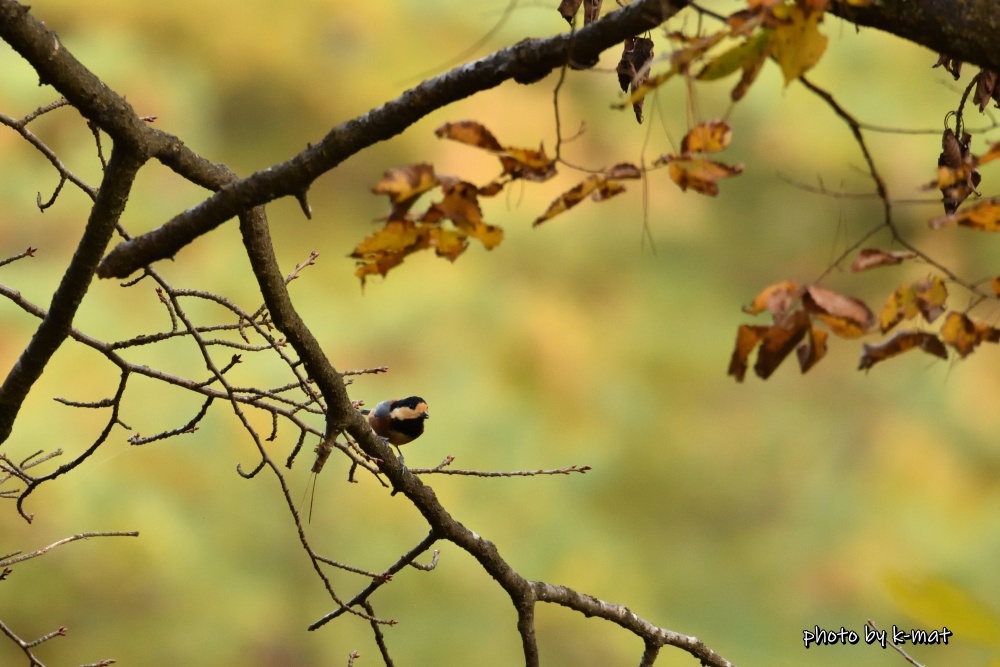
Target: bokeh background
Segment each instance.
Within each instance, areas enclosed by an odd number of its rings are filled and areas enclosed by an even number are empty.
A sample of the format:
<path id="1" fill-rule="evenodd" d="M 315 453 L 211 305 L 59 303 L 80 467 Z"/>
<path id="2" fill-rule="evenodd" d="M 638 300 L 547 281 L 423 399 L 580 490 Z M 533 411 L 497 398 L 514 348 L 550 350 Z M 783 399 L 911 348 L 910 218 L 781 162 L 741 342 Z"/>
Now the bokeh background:
<path id="1" fill-rule="evenodd" d="M 478 119 L 510 146 L 554 146 L 553 75 L 533 87 L 506 84 L 440 111 L 319 178 L 310 193 L 313 221 L 284 199 L 268 207 L 284 271 L 317 249 L 320 261 L 292 285 L 295 302 L 339 369 L 389 365 L 391 373 L 356 381 L 351 396 L 369 402 L 419 392 L 432 407 L 428 433 L 406 453 L 410 466 L 433 466 L 450 454 L 462 468 L 508 471 L 590 464 L 587 475 L 514 479 L 427 477 L 454 516 L 495 543 L 520 573 L 622 603 L 658 625 L 697 636 L 740 665 L 901 665 L 900 656 L 873 646 L 802 648 L 803 629 L 844 627 L 862 633 L 864 622 L 955 631 L 950 645 L 911 650 L 924 664 L 989 665 L 1000 641 L 999 352 L 985 347 L 958 365 L 913 353 L 857 373 L 858 341 L 831 340 L 829 357 L 803 377 L 791 359 L 771 378 L 738 384 L 725 373 L 744 305 L 764 286 L 785 278 L 808 282 L 881 217 L 876 201 L 815 195 L 789 184 L 789 179 L 849 192 L 870 191 L 861 156 L 845 125 L 800 85 L 787 86 L 770 63 L 743 102 L 730 109 L 732 78 L 707 86 L 673 82 L 647 103 L 645 125 L 609 106 L 619 98 L 612 50 L 594 71 L 569 73 L 559 98 L 565 134 L 586 131 L 562 150 L 567 160 L 595 168 L 670 152 L 693 122 L 728 115 L 736 131 L 724 159 L 747 167 L 713 199 L 680 191 L 661 170 L 648 183 L 604 204 L 588 202 L 534 230 L 529 223 L 582 176 L 566 168 L 547 184 L 525 184 L 484 203 L 485 218 L 505 228 L 505 242 L 491 253 L 474 246 L 456 262 L 420 255 L 361 290 L 347 254 L 389 208 L 369 190 L 387 168 L 420 161 L 481 184 L 498 175 L 494 157 L 434 138 L 433 129 L 449 120 Z M 35 549 L 82 530 L 141 530 L 141 537 L 77 542 L 21 565 L 0 589 L 0 618 L 27 639 L 67 625 L 70 633 L 37 650 L 49 666 L 112 658 L 126 665 L 337 665 L 358 649 L 362 665 L 379 663 L 367 623 L 346 617 L 312 634 L 304 628 L 332 607 L 299 546 L 273 477 L 242 480 L 234 467 L 254 465 L 255 451 L 226 407 L 218 404 L 195 434 L 135 448 L 125 438 L 180 426 L 197 410 L 198 398 L 136 378 L 123 406 L 124 428 L 73 474 L 42 487 L 26 503 L 37 519 L 26 526 L 9 501 L 0 506 L 0 552 Z M 205 156 L 245 174 L 288 158 L 327 131 L 459 61 L 503 17 L 507 2 L 304 0 L 280 9 L 272 2 L 37 0 L 31 6 L 76 56 L 145 115 Z M 435 572 L 403 572 L 373 601 L 380 616 L 400 621 L 385 634 L 399 665 L 520 664 L 514 614 L 503 592 L 464 553 L 445 545 Z M 940 131 L 963 86 L 932 66 L 935 53 L 828 17 L 829 50 L 810 77 L 865 123 Z M 0 269 L 0 280 L 44 307 L 81 232 L 88 200 L 68 186 L 52 209 L 38 213 L 35 193 L 47 199 L 58 179 L 52 168 L 11 130 L 0 132 L 0 256 L 38 247 L 37 256 Z M 385 568 L 427 532 L 417 512 L 369 479 L 347 485 L 345 460 L 335 455 L 318 481 L 310 538 L 323 555 L 373 570 Z M 79 452 L 98 435 L 107 414 L 64 407 L 51 399 L 97 400 L 112 395 L 119 375 L 103 358 L 68 342 L 33 391 L 4 450 L 16 460 L 42 448 Z M 552 665 L 635 665 L 641 642 L 607 623 L 543 605 L 538 611 L 543 660 Z M 232 221 L 157 267 L 175 286 L 214 290 L 253 310 L 259 300 Z M 149 283 L 126 289 L 105 280 L 90 291 L 75 324 L 108 341 L 166 329 L 170 324 Z M 940 207 L 927 203 L 896 206 L 897 221 L 911 239 L 969 279 L 996 274 L 997 239 L 965 231 L 925 229 Z M 918 187 L 935 176 L 939 134 L 869 134 L 872 150 L 895 199 L 934 199 Z M 151 229 L 206 195 L 155 163 L 143 171 L 123 221 L 133 234 Z M 96 185 L 100 174 L 92 138 L 76 111 L 63 108 L 31 125 L 77 173 Z M 55 98 L 18 56 L 0 44 L 0 111 L 17 118 Z M 567 29 L 553 2 L 521 3 L 473 55 Z M 866 299 L 877 310 L 895 285 L 928 276 L 928 267 L 917 264 L 857 275 L 834 270 L 822 284 Z M 37 323 L 11 304 L 0 304 L 0 368 L 13 364 Z M 195 346 L 180 342 L 134 352 L 131 360 L 205 378 Z M 280 368 L 249 359 L 233 376 L 244 384 L 281 384 Z M 296 493 L 306 492 L 309 455 L 288 475 Z M 686 653 L 664 648 L 658 665 L 693 665 Z M 0 665 L 26 662 L 12 644 L 0 641 Z M 364 581 L 335 573 L 339 593 L 348 598 Z M 218 309 L 189 305 L 203 325 L 221 320 Z M 271 447 L 282 460 L 295 439 L 287 430 Z M 670 25 L 694 29 L 698 19 L 688 12 Z M 961 309 L 967 296 L 954 289 L 952 304 Z M 656 53 L 670 49 L 658 30 Z M 995 324 L 995 307 L 978 313 Z M 997 177 L 985 168 L 983 190 Z"/>

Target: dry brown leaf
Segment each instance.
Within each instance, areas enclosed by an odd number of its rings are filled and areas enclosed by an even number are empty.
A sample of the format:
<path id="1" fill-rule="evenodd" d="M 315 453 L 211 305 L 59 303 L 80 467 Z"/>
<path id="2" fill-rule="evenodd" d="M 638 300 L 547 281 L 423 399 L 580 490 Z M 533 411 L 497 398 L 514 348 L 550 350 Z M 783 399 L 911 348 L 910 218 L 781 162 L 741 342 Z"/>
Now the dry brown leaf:
<path id="1" fill-rule="evenodd" d="M 584 7 L 584 24 L 585 26 L 596 21 L 599 17 L 603 0 L 585 0 Z"/>
<path id="2" fill-rule="evenodd" d="M 435 130 L 435 135 L 441 138 L 445 138 L 463 143 L 493 152 L 502 152 L 503 147 L 491 132 L 481 124 L 475 121 L 467 120 L 466 121 L 450 122 L 446 123 Z"/>
<path id="3" fill-rule="evenodd" d="M 887 301 L 880 314 L 880 327 L 882 332 L 886 333 L 904 319 L 909 319 L 916 316 L 919 312 L 916 301 L 913 285 L 907 284 L 897 288 Z"/>
<path id="4" fill-rule="evenodd" d="M 954 58 L 942 53 L 939 56 L 938 61 L 931 67 L 934 68 L 941 66 L 952 75 L 956 81 L 960 78 L 961 74 L 960 74 L 963 63 L 960 59 Z"/>
<path id="5" fill-rule="evenodd" d="M 460 234 L 473 237 L 481 241 L 486 249 L 491 249 L 503 241 L 503 229 L 484 223 L 478 201 L 478 189 L 473 184 L 455 179 L 442 179 L 441 187 L 445 198 L 431 206 L 421 219 L 422 222 L 436 223 L 443 219 L 451 220 Z"/>
<path id="6" fill-rule="evenodd" d="M 915 300 L 917 307 L 927 322 L 931 323 L 945 311 L 944 305 L 948 295 L 947 289 L 942 279 L 936 276 L 913 283 Z"/>
<path id="7" fill-rule="evenodd" d="M 995 99 L 998 94 L 997 88 L 998 78 L 996 71 L 984 68 L 980 72 L 978 76 L 976 91 L 973 97 L 973 102 L 979 106 L 981 112 L 983 112 L 991 99 Z"/>
<path id="8" fill-rule="evenodd" d="M 991 279 L 990 283 L 995 295 L 1000 296 L 1000 276 L 996 276 Z"/>
<path id="9" fill-rule="evenodd" d="M 717 181 L 722 178 L 734 176 L 742 172 L 743 168 L 742 163 L 732 166 L 711 160 L 690 158 L 684 156 L 668 155 L 657 159 L 656 164 L 668 163 L 668 172 L 672 180 L 683 190 L 690 188 L 703 194 L 714 196 L 718 194 L 719 188 Z"/>
<path id="10" fill-rule="evenodd" d="M 983 322 L 975 321 L 962 313 L 953 311 L 948 313 L 941 328 L 940 335 L 943 342 L 953 347 L 961 358 L 965 358 L 980 344 L 984 342 L 1000 342 L 1000 330 Z"/>
<path id="11" fill-rule="evenodd" d="M 620 163 L 613 166 L 605 172 L 605 177 L 609 180 L 618 180 L 637 179 L 641 178 L 642 174 L 641 170 L 633 164 L 629 163 Z"/>
<path id="12" fill-rule="evenodd" d="M 955 311 L 948 313 L 941 328 L 940 335 L 943 342 L 953 347 L 961 358 L 965 358 L 981 342 L 976 327 L 966 315 Z"/>
<path id="13" fill-rule="evenodd" d="M 767 379 L 788 355 L 800 342 L 810 328 L 810 317 L 803 311 L 795 311 L 783 324 L 776 324 L 768 328 L 762 337 L 754 369 L 756 374 L 762 379 Z"/>
<path id="14" fill-rule="evenodd" d="M 827 343 L 828 333 L 815 327 L 811 327 L 804 343 L 797 348 L 797 354 L 800 365 L 801 372 L 805 373 L 824 357 L 827 351 Z"/>
<path id="15" fill-rule="evenodd" d="M 846 296 L 828 289 L 815 286 L 808 286 L 802 299 L 804 307 L 810 312 L 815 314 L 830 327 L 833 332 L 839 336 L 847 338 L 855 338 L 869 332 L 875 323 L 875 318 L 868 306 L 858 299 Z"/>
<path id="16" fill-rule="evenodd" d="M 748 365 L 749 355 L 762 339 L 769 327 L 754 325 L 741 325 L 738 330 L 736 344 L 731 359 L 728 371 L 728 375 L 734 376 L 738 382 L 743 382 Z"/>
<path id="17" fill-rule="evenodd" d="M 500 159 L 504 170 L 504 174 L 508 175 L 513 179 L 522 178 L 526 180 L 537 182 L 543 182 L 556 175 L 555 160 L 546 155 L 544 148 L 541 144 L 537 150 L 530 149 L 510 148 L 503 149 L 500 153 Z"/>
<path id="18" fill-rule="evenodd" d="M 899 333 L 891 339 L 881 344 L 864 344 L 860 361 L 858 366 L 859 370 L 867 370 L 877 363 L 898 355 L 911 349 L 918 348 L 942 359 L 947 359 L 947 351 L 943 343 L 935 335 L 925 332 L 912 331 Z"/>
<path id="19" fill-rule="evenodd" d="M 562 15 L 565 20 L 572 25 L 573 20 L 583 0 L 562 0 L 558 8 L 558 12 Z"/>
<path id="20" fill-rule="evenodd" d="M 745 313 L 755 315 L 767 310 L 777 319 L 783 318 L 791 309 L 794 304 L 802 295 L 802 288 L 792 280 L 785 280 L 764 288 L 760 293 L 756 295 L 751 304 L 742 308 Z"/>
<path id="21" fill-rule="evenodd" d="M 1000 231 L 1000 199 L 984 200 L 957 213 L 932 219 L 928 223 L 931 228 L 938 229 L 946 225 L 955 224 L 968 227 L 980 231 Z"/>
<path id="22" fill-rule="evenodd" d="M 647 82 L 649 75 L 649 66 L 653 57 L 653 43 L 651 39 L 639 37 L 629 37 L 624 42 L 623 53 L 616 70 L 621 90 L 633 92 Z M 634 111 L 638 122 L 642 123 L 643 98 L 632 101 Z"/>
<path id="23" fill-rule="evenodd" d="M 858 272 L 889 265 L 896 265 L 907 259 L 912 259 L 917 257 L 916 253 L 909 251 L 885 251 L 877 249 L 862 249 L 852 263 L 850 268 L 851 272 Z"/>
<path id="24" fill-rule="evenodd" d="M 437 186 L 439 182 L 431 165 L 427 164 L 417 164 L 387 170 L 382 178 L 372 189 L 373 194 L 387 194 L 393 207 L 389 216 L 389 220 L 400 220 L 404 218 L 406 213 L 420 195 Z"/>
<path id="25" fill-rule="evenodd" d="M 609 179 L 603 174 L 593 174 L 578 184 L 573 188 L 563 193 L 549 205 L 545 213 L 533 222 L 533 226 L 537 226 L 575 206 L 589 195 L 596 203 L 605 200 L 625 191 L 625 186 L 615 181 Z"/>
<path id="26" fill-rule="evenodd" d="M 723 150 L 730 144 L 732 136 L 732 128 L 725 120 L 711 120 L 699 124 L 693 127 L 684 137 L 681 144 L 682 153 L 686 154 L 698 152 L 717 152 Z"/>

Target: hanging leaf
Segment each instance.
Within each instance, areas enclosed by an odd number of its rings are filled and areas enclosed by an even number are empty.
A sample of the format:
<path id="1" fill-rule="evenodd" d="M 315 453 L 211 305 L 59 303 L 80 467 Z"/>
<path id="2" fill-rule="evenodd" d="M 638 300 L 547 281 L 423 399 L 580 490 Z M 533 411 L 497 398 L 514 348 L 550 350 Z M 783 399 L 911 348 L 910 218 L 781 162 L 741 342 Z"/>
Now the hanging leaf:
<path id="1" fill-rule="evenodd" d="M 775 28 L 771 41 L 771 52 L 781 68 L 784 75 L 786 85 L 800 76 L 816 65 L 825 51 L 828 39 L 818 31 L 818 25 L 823 16 L 822 12 L 805 13 L 802 8 L 796 6 L 791 11 L 787 22 Z"/>
<path id="2" fill-rule="evenodd" d="M 756 374 L 762 379 L 767 379 L 788 355 L 800 342 L 810 328 L 810 319 L 804 311 L 795 311 L 783 324 L 776 324 L 768 328 L 762 337 L 754 369 Z"/>
<path id="3" fill-rule="evenodd" d="M 545 213 L 534 221 L 533 226 L 536 226 L 572 208 L 589 195 L 593 195 L 596 202 L 610 197 L 624 190 L 624 186 L 615 182 L 606 180 L 604 174 L 595 174 L 590 176 L 573 188 L 565 192 L 552 202 Z M 602 194 L 602 189 L 606 191 Z"/>
<path id="4" fill-rule="evenodd" d="M 909 251 L 886 251 L 875 249 L 862 249 L 852 263 L 850 269 L 851 272 L 858 272 L 880 267 L 899 264 L 906 259 L 912 259 L 917 257 L 916 253 Z"/>
<path id="5" fill-rule="evenodd" d="M 681 144 L 682 153 L 686 154 L 698 152 L 717 152 L 723 150 L 730 144 L 732 136 L 732 128 L 725 120 L 713 120 L 701 123 L 693 127 L 684 137 Z"/>
<path id="6" fill-rule="evenodd" d="M 655 89 L 662 85 L 676 74 L 687 72 L 692 62 L 701 57 L 711 48 L 725 37 L 728 31 L 720 31 L 720 32 L 697 38 L 688 38 L 679 33 L 672 33 L 668 35 L 673 39 L 685 42 L 686 46 L 674 52 L 670 59 L 671 65 L 669 69 L 651 76 L 640 85 L 635 86 L 628 98 L 622 103 L 613 104 L 611 108 L 623 109 L 630 105 L 634 105 Z"/>
<path id="7" fill-rule="evenodd" d="M 805 342 L 797 348 L 797 354 L 800 365 L 801 371 L 804 374 L 820 360 L 824 357 L 827 351 L 827 343 L 828 333 L 815 327 L 811 327 L 806 337 Z"/>
<path id="8" fill-rule="evenodd" d="M 859 370 L 867 370 L 875 364 L 910 350 L 919 348 L 926 352 L 942 359 L 947 359 L 947 351 L 943 343 L 934 335 L 926 332 L 913 331 L 900 333 L 884 343 L 876 345 L 864 344 L 860 361 L 858 366 Z"/>
<path id="9" fill-rule="evenodd" d="M 884 306 L 880 316 L 880 327 L 882 332 L 886 333 L 902 321 L 914 317 L 920 312 L 917 306 L 915 293 L 913 285 L 902 285 L 894 291 Z"/>
<path id="10" fill-rule="evenodd" d="M 980 231 L 1000 231 L 1000 199 L 984 200 L 957 213 L 932 219 L 928 224 L 933 229 L 938 229 L 946 225 L 956 224 Z"/>
<path id="11" fill-rule="evenodd" d="M 625 39 L 622 56 L 616 68 L 619 83 L 623 92 L 628 91 L 632 93 L 648 81 L 649 73 L 649 66 L 653 57 L 653 43 L 651 39 L 639 37 L 631 37 Z M 633 102 L 633 108 L 638 122 L 642 123 L 642 109 L 644 100 L 640 98 Z"/>
<path id="12" fill-rule="evenodd" d="M 738 330 L 736 344 L 731 359 L 728 371 L 728 375 L 734 376 L 738 382 L 743 382 L 748 365 L 748 358 L 755 347 L 759 344 L 769 327 L 754 325 L 741 325 Z"/>
<path id="13" fill-rule="evenodd" d="M 714 80 L 722 78 L 738 70 L 742 70 L 742 76 L 736 86 L 731 93 L 731 99 L 736 102 L 743 97 L 759 73 L 770 51 L 770 43 L 772 34 L 770 30 L 762 29 L 753 34 L 742 43 L 730 49 L 708 63 L 699 73 L 697 78 L 701 80 Z"/>
<path id="14" fill-rule="evenodd" d="M 816 286 L 808 286 L 802 300 L 807 311 L 814 314 L 827 324 L 836 335 L 847 338 L 854 338 L 868 333 L 875 323 L 875 317 L 866 304 L 855 298 L 846 296 L 830 290 Z"/>
<path id="15" fill-rule="evenodd" d="M 1000 330 L 984 323 L 974 321 L 964 314 L 953 311 L 948 313 L 942 326 L 940 334 L 943 341 L 954 348 L 963 359 L 980 344 L 984 342 L 1000 342 Z"/>
<path id="16" fill-rule="evenodd" d="M 439 181 L 435 175 L 433 167 L 428 164 L 417 164 L 387 170 L 382 178 L 372 189 L 373 194 L 387 194 L 393 207 L 389 216 L 389 220 L 401 220 L 412 205 L 421 195 L 437 186 Z"/>
<path id="17" fill-rule="evenodd" d="M 435 135 L 441 138 L 445 138 L 493 152 L 499 152 L 503 150 L 502 146 L 492 133 L 484 126 L 476 121 L 466 120 L 467 121 L 450 122 L 446 123 L 435 130 Z"/>
<path id="18" fill-rule="evenodd" d="M 521 178 L 532 181 L 539 182 L 547 180 L 556 174 L 555 161 L 547 156 L 542 145 L 537 150 L 508 147 L 504 147 L 488 129 L 477 121 L 447 122 L 435 130 L 436 137 L 449 139 L 488 151 L 498 156 L 503 168 L 503 175 L 511 180 Z M 502 184 L 495 182 L 485 188 L 487 193 L 494 194 L 503 188 Z"/>
<path id="19" fill-rule="evenodd" d="M 945 311 L 944 305 L 948 295 L 947 289 L 942 279 L 936 276 L 913 283 L 916 305 L 927 322 L 931 323 Z"/>
<path id="20" fill-rule="evenodd" d="M 719 162 L 703 159 L 698 159 L 674 155 L 668 155 L 658 158 L 654 164 L 668 164 L 668 172 L 672 180 L 683 190 L 690 188 L 703 194 L 714 196 L 718 194 L 719 188 L 717 181 L 722 178 L 731 177 L 743 172 L 742 163 L 732 166 Z"/>
<path id="21" fill-rule="evenodd" d="M 558 11 L 566 21 L 572 25 L 573 20 L 583 0 L 562 0 L 558 8 Z"/>
<path id="22" fill-rule="evenodd" d="M 793 281 L 785 280 L 769 286 L 756 295 L 751 304 L 742 308 L 745 313 L 755 315 L 767 310 L 774 316 L 776 320 L 781 318 L 790 311 L 793 304 L 801 297 L 803 290 Z"/>

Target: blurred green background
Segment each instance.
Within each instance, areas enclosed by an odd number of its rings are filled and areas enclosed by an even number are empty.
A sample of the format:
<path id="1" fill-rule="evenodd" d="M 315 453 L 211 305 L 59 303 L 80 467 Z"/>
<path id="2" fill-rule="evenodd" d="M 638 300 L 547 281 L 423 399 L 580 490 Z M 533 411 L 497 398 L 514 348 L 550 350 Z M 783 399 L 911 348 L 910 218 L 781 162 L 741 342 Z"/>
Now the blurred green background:
<path id="1" fill-rule="evenodd" d="M 670 152 L 693 122 L 729 114 L 735 138 L 722 159 L 746 164 L 745 174 L 723 182 L 717 200 L 679 191 L 662 170 L 650 176 L 646 214 L 653 245 L 643 239 L 643 187 L 599 205 L 589 201 L 533 231 L 529 223 L 582 176 L 566 168 L 547 184 L 519 184 L 484 205 L 485 219 L 506 229 L 505 242 L 491 253 L 474 246 L 455 263 L 420 255 L 361 290 L 347 255 L 389 209 L 369 189 L 389 167 L 429 160 L 442 172 L 483 184 L 497 174 L 496 159 L 433 136 L 445 121 L 477 119 L 513 146 L 554 145 L 553 76 L 534 86 L 505 85 L 437 112 L 316 181 L 310 193 L 315 219 L 304 221 L 295 201 L 268 206 L 278 254 L 285 272 L 317 249 L 321 258 L 291 288 L 297 305 L 339 370 L 388 365 L 390 374 L 359 379 L 350 392 L 369 403 L 419 392 L 433 415 L 426 435 L 406 452 L 409 466 L 433 466 L 450 454 L 461 468 L 506 471 L 591 464 L 587 475 L 513 479 L 425 477 L 457 519 L 492 541 L 522 574 L 619 602 L 658 625 L 697 636 L 737 665 L 900 665 L 900 656 L 873 646 L 802 648 L 803 629 L 845 627 L 861 633 L 867 617 L 883 628 L 949 626 L 951 645 L 911 649 L 926 664 L 989 665 L 1000 641 L 1000 475 L 997 349 L 983 348 L 959 365 L 912 353 L 860 374 L 858 341 L 831 340 L 830 356 L 804 377 L 790 359 L 770 380 L 737 384 L 725 373 L 738 324 L 752 320 L 739 310 L 763 287 L 784 278 L 811 281 L 851 242 L 879 221 L 882 209 L 870 200 L 818 196 L 789 185 L 787 179 L 855 192 L 869 190 L 862 159 L 845 125 L 799 84 L 786 87 L 771 63 L 742 103 L 730 110 L 727 93 L 736 80 L 692 87 L 675 80 L 647 103 L 645 125 L 609 105 L 619 99 L 612 49 L 594 71 L 569 73 L 559 101 L 566 135 L 585 123 L 583 136 L 562 148 L 569 161 L 595 168 Z M 48 666 L 115 658 L 124 665 L 341 665 L 358 649 L 362 665 L 380 664 L 367 622 L 345 617 L 312 634 L 304 628 L 332 608 L 297 541 L 273 477 L 242 480 L 234 468 L 256 463 L 255 452 L 226 406 L 216 405 L 197 433 L 133 449 L 125 438 L 183 425 L 197 411 L 197 397 L 136 378 L 123 406 L 124 428 L 73 474 L 40 488 L 26 503 L 37 519 L 26 526 L 9 502 L 0 505 L 0 552 L 36 549 L 75 532 L 140 529 L 142 536 L 73 543 L 21 565 L 0 588 L 0 618 L 27 639 L 67 625 L 70 633 L 37 649 Z M 305 0 L 279 10 L 272 2 L 37 0 L 31 6 L 77 57 L 143 114 L 205 156 L 246 174 L 292 156 L 330 129 L 448 67 L 500 19 L 507 2 L 389 0 L 372 4 Z M 445 545 L 435 572 L 404 571 L 373 600 L 378 615 L 400 621 L 385 632 L 397 665 L 521 664 L 513 612 L 503 592 L 464 553 Z M 965 85 L 932 68 L 934 53 L 830 18 L 828 52 L 811 76 L 863 122 L 938 130 Z M 2 268 L 0 280 L 45 307 L 81 232 L 88 200 L 69 187 L 44 214 L 34 207 L 58 182 L 54 169 L 11 130 L 0 132 L 0 256 L 38 247 L 37 257 Z M 369 569 L 382 570 L 425 535 L 424 523 L 411 507 L 367 478 L 347 485 L 345 460 L 335 455 L 319 479 L 310 537 L 322 555 Z M 107 413 L 64 408 L 52 396 L 95 401 L 114 394 L 118 372 L 95 353 L 67 342 L 31 395 L 4 450 L 15 460 L 43 448 L 80 452 L 99 434 Z M 232 221 L 157 267 L 175 286 L 212 290 L 252 310 L 260 302 Z M 607 623 L 543 605 L 537 612 L 545 665 L 635 665 L 642 642 Z M 150 283 L 127 289 L 104 280 L 90 291 L 75 324 L 89 334 L 113 341 L 170 327 Z M 959 230 L 926 231 L 939 205 L 898 205 L 897 223 L 922 247 L 969 279 L 996 273 L 997 239 Z M 937 135 L 870 134 L 871 145 L 894 198 L 934 198 L 918 188 L 933 177 L 940 145 Z M 157 164 L 143 170 L 123 221 L 131 233 L 143 233 L 206 196 Z M 96 185 L 100 174 L 90 133 L 75 111 L 63 108 L 30 126 L 80 175 Z M 19 117 L 56 97 L 6 45 L 0 45 L 0 112 Z M 476 54 L 567 28 L 553 2 L 521 5 Z M 877 309 L 895 285 L 927 276 L 927 266 L 913 265 L 857 275 L 834 271 L 823 284 L 863 298 Z M 180 342 L 135 352 L 130 359 L 198 378 L 207 377 L 194 345 Z M 11 304 L 0 304 L 0 368 L 13 364 L 37 323 Z M 273 364 L 249 358 L 233 375 L 237 383 L 275 385 L 287 380 Z M 296 494 L 307 489 L 309 453 L 288 476 Z M 358 576 L 332 574 L 345 599 L 365 584 Z M 666 648 L 657 664 L 693 665 L 690 655 Z M 0 641 L 0 665 L 26 662 L 12 644 Z M 188 304 L 202 325 L 220 321 L 219 310 Z M 271 447 L 282 461 L 295 439 L 287 429 Z M 692 29 L 698 19 L 687 13 L 670 25 Z M 995 168 L 985 168 L 983 190 L 991 193 Z M 670 49 L 659 30 L 656 53 Z M 978 314 L 995 324 L 995 308 Z"/>

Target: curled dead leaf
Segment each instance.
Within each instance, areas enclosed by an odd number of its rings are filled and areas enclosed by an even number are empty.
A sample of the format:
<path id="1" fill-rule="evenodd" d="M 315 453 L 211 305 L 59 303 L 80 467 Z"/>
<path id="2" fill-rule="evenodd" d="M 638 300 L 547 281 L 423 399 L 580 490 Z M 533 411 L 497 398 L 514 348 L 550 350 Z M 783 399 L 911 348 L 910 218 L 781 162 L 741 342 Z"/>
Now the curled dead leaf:
<path id="1" fill-rule="evenodd" d="M 711 120 L 699 124 L 693 127 L 684 137 L 681 144 L 682 153 L 686 154 L 698 152 L 717 152 L 723 150 L 730 144 L 732 136 L 732 128 L 725 120 Z"/>
<path id="2" fill-rule="evenodd" d="M 917 257 L 916 253 L 909 251 L 885 251 L 877 249 L 862 249 L 851 264 L 850 272 L 858 272 L 880 267 L 899 264 L 905 260 Z"/>
<path id="3" fill-rule="evenodd" d="M 393 207 L 388 219 L 397 220 L 404 218 L 406 213 L 413 204 L 421 195 L 437 186 L 439 182 L 431 165 L 427 164 L 417 164 L 395 168 L 386 171 L 382 178 L 372 189 L 372 193 L 388 195 Z"/>
<path id="4" fill-rule="evenodd" d="M 899 333 L 891 339 L 881 344 L 864 344 L 858 368 L 862 370 L 867 370 L 875 364 L 912 349 L 921 349 L 929 354 L 947 360 L 947 351 L 941 340 L 931 333 L 915 331 Z"/>
<path id="5" fill-rule="evenodd" d="M 836 335 L 847 338 L 854 338 L 863 335 L 871 330 L 875 322 L 875 317 L 866 304 L 858 299 L 841 294 L 828 289 L 813 285 L 807 287 L 802 299 L 803 304 L 807 311 L 814 314 L 827 324 Z"/>
<path id="6" fill-rule="evenodd" d="M 755 347 L 759 344 L 769 327 L 756 325 L 741 325 L 738 329 L 736 342 L 728 370 L 728 375 L 734 376 L 738 382 L 743 382 L 748 365 L 748 358 Z"/>
<path id="7" fill-rule="evenodd" d="M 654 164 L 667 164 L 670 177 L 682 190 L 692 189 L 703 194 L 714 196 L 718 194 L 719 188 L 717 180 L 734 176 L 743 172 L 742 163 L 732 166 L 716 161 L 673 155 L 667 155 L 657 159 Z"/>
<path id="8" fill-rule="evenodd" d="M 788 355 L 800 342 L 810 328 L 810 317 L 803 311 L 795 311 L 783 323 L 770 326 L 762 336 L 754 369 L 755 373 L 762 379 L 767 379 Z"/>
<path id="9" fill-rule="evenodd" d="M 745 313 L 755 315 L 767 310 L 777 319 L 781 319 L 785 314 L 789 312 L 796 301 L 801 297 L 803 290 L 798 284 L 790 280 L 785 280 L 767 287 L 757 294 L 750 305 L 742 307 Z"/>
<path id="10" fill-rule="evenodd" d="M 940 335 L 943 342 L 953 347 L 961 358 L 965 358 L 979 345 L 984 342 L 1000 342 L 1000 330 L 983 322 L 973 320 L 963 313 L 953 311 L 948 313 L 941 328 Z"/>
<path id="11" fill-rule="evenodd" d="M 815 327 L 810 327 L 808 334 L 805 338 L 805 342 L 800 345 L 797 349 L 797 354 L 800 365 L 801 373 L 805 373 L 824 357 L 827 351 L 827 340 L 828 336 L 827 332 Z"/>
<path id="12" fill-rule="evenodd" d="M 938 229 L 944 226 L 953 224 L 967 227 L 980 231 L 1000 232 L 1000 199 L 994 198 L 989 200 L 985 200 L 964 209 L 960 212 L 932 219 L 928 224 L 933 229 Z"/>

